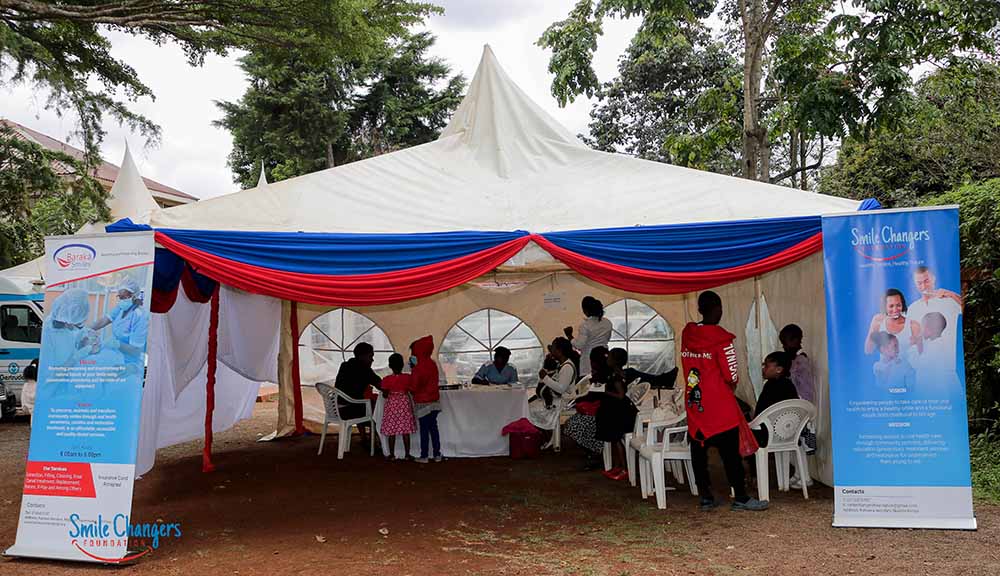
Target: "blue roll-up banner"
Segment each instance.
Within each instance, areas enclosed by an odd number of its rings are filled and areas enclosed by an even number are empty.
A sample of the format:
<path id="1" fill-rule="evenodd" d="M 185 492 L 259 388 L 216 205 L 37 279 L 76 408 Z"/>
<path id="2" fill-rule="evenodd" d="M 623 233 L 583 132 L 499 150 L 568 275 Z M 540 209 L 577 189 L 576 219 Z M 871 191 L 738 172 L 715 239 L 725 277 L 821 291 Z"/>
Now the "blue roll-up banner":
<path id="1" fill-rule="evenodd" d="M 823 217 L 823 231 L 835 496 L 834 526 L 976 529 L 971 484 L 962 333 L 962 307 L 957 206 L 944 208 L 876 211 Z"/>
<path id="2" fill-rule="evenodd" d="M 153 232 L 46 237 L 46 290 L 36 397 L 16 541 L 6 554 L 12 556 L 118 563 L 133 558 L 128 553 L 129 529 L 149 319 L 154 247 Z"/>

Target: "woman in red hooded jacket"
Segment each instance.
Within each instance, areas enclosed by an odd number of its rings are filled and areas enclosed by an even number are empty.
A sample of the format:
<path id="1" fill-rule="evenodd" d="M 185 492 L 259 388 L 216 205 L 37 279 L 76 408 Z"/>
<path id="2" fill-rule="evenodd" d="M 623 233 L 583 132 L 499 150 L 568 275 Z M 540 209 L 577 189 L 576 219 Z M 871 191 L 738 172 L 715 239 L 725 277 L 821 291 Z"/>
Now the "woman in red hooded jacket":
<path id="1" fill-rule="evenodd" d="M 439 374 L 438 367 L 432 357 L 434 346 L 432 336 L 428 335 L 415 341 L 410 345 L 411 355 L 411 378 L 413 389 L 414 412 L 419 421 L 421 454 L 417 462 L 428 463 L 429 452 L 428 439 L 433 445 L 433 458 L 436 463 L 444 460 L 441 453 L 440 440 L 437 419 L 441 410 L 439 386 Z"/>

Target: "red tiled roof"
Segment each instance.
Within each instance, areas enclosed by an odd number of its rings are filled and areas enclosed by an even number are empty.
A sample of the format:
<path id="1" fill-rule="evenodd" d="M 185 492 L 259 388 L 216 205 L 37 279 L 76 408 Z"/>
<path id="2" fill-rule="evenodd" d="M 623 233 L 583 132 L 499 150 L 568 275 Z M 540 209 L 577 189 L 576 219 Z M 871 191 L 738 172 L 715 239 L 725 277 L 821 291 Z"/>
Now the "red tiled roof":
<path id="1" fill-rule="evenodd" d="M 0 124 L 6 125 L 20 134 L 47 149 L 64 153 L 78 159 L 83 160 L 84 152 L 66 143 L 7 119 L 0 119 Z M 143 177 L 144 182 L 154 197 L 164 194 L 197 202 L 197 198 L 151 179 Z M 106 182 L 109 188 L 116 180 L 119 170 L 118 166 L 102 160 L 101 164 L 97 167 L 93 176 L 97 179 Z M 54 169 L 61 174 L 73 174 L 73 168 L 58 162 Z"/>

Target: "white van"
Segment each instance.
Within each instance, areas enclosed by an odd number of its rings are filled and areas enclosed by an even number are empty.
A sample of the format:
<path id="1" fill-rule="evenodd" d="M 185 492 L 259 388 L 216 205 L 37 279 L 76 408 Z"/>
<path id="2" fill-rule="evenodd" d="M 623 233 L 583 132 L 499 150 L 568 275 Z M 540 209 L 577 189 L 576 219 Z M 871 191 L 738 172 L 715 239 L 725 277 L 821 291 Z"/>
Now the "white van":
<path id="1" fill-rule="evenodd" d="M 44 298 L 44 285 L 41 281 L 28 278 L 13 278 L 0 276 L 0 409 L 0 418 L 6 419 L 13 416 L 17 408 L 21 406 L 22 389 L 24 382 L 24 368 L 39 357 L 42 326 Z"/>

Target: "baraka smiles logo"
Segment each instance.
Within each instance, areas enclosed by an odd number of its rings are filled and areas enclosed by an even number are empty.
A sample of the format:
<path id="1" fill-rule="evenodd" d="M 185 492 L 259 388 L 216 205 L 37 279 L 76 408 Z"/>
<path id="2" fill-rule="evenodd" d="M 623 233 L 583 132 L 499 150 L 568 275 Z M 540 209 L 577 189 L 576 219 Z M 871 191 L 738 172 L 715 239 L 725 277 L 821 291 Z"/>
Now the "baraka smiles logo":
<path id="1" fill-rule="evenodd" d="M 931 241 L 930 231 L 926 229 L 914 230 L 899 230 L 890 225 L 878 227 L 872 227 L 867 229 L 851 228 L 851 244 L 855 251 L 865 259 L 878 262 L 897 260 L 916 248 L 917 243 Z"/>
<path id="2" fill-rule="evenodd" d="M 84 270 L 89 269 L 96 257 L 96 251 L 91 246 L 84 244 L 69 244 L 60 248 L 53 254 L 53 258 L 60 269 L 67 270 Z"/>

